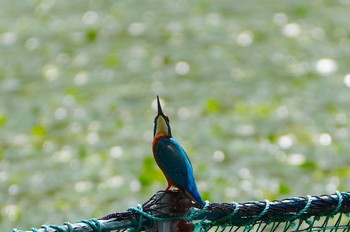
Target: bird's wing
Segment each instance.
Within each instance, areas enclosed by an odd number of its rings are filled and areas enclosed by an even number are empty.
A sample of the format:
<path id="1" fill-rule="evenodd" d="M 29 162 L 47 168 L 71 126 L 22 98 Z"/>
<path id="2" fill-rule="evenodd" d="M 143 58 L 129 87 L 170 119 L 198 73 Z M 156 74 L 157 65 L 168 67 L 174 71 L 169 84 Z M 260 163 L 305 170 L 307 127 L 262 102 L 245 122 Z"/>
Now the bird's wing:
<path id="1" fill-rule="evenodd" d="M 160 167 L 163 171 L 166 176 L 171 180 L 176 187 L 180 188 L 187 188 L 190 182 L 192 182 L 193 176 L 193 170 L 189 159 L 186 153 L 182 147 L 173 139 L 163 138 L 159 140 L 156 146 L 155 157 Z"/>

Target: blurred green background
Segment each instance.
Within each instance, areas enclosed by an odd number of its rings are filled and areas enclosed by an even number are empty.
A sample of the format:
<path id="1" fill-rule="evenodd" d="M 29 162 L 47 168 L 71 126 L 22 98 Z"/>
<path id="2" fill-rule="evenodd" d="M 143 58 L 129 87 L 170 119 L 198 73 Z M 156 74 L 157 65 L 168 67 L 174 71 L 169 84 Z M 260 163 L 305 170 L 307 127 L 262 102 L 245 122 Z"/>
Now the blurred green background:
<path id="1" fill-rule="evenodd" d="M 216 202 L 276 199 L 292 196 L 317 195 L 349 190 L 350 172 L 350 107 L 350 0 L 276 1 L 251 0 L 236 2 L 227 0 L 175 1 L 109 1 L 1 0 L 0 12 L 0 231 L 8 231 L 15 227 L 21 229 L 103 216 L 114 211 L 124 211 L 129 207 L 146 201 L 157 191 L 166 188 L 166 181 L 153 160 L 151 149 L 155 96 L 159 94 L 164 104 L 164 110 L 171 119 L 173 136 L 184 146 L 191 159 L 200 191 L 205 199 Z"/>

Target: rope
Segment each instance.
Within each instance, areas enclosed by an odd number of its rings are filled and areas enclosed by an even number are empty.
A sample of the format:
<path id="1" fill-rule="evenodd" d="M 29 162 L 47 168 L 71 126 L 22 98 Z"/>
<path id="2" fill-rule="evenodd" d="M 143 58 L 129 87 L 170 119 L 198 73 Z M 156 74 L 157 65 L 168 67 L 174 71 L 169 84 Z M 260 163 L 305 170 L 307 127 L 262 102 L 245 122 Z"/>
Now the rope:
<path id="1" fill-rule="evenodd" d="M 165 218 L 156 217 L 148 213 L 143 211 L 143 207 L 141 205 L 137 205 L 139 206 L 135 208 L 133 207 L 129 207 L 127 211 L 131 211 L 136 212 L 141 215 L 151 220 L 158 221 L 165 221 L 170 220 Z"/>
<path id="2" fill-rule="evenodd" d="M 54 225 L 43 225 L 39 228 L 44 229 L 44 232 L 49 232 L 52 230 L 54 230 L 58 232 L 74 232 L 74 229 L 72 224 L 68 222 L 66 222 L 65 221 L 64 226 L 68 227 L 66 228 L 62 226 Z M 79 220 L 78 223 L 83 223 L 89 226 L 93 231 L 94 232 L 102 232 L 102 226 L 99 220 L 95 219 L 90 219 L 88 220 Z M 39 232 L 39 230 L 35 228 L 30 228 L 29 230 L 33 232 Z M 24 232 L 23 230 L 13 229 L 12 232 Z"/>
<path id="3" fill-rule="evenodd" d="M 73 225 L 71 223 L 67 222 L 65 222 L 64 225 L 68 227 L 68 231 L 67 229 L 68 232 L 73 232 Z"/>
<path id="4" fill-rule="evenodd" d="M 270 207 L 270 202 L 267 200 L 265 200 L 265 207 L 263 211 L 255 218 L 248 224 L 252 224 L 259 220 L 261 218 L 269 211 Z"/>
<path id="5" fill-rule="evenodd" d="M 290 221 L 294 221 L 296 219 L 300 217 L 306 212 L 307 212 L 311 205 L 312 201 L 312 200 L 310 195 L 307 195 L 307 198 L 308 200 L 304 208 L 296 214 L 289 219 Z M 295 198 L 293 199 L 297 199 L 299 198 Z"/>
<path id="6" fill-rule="evenodd" d="M 82 223 L 90 227 L 93 232 L 112 231 L 116 231 L 133 227 L 133 231 L 140 231 L 148 227 L 154 222 L 159 222 L 183 220 L 193 222 L 195 227 L 194 232 L 207 231 L 216 226 L 216 231 L 224 231 L 228 226 L 230 231 L 237 231 L 241 226 L 243 231 L 249 231 L 253 230 L 260 231 L 269 230 L 273 232 L 280 229 L 286 231 L 291 228 L 296 231 L 301 230 L 309 230 L 303 227 L 307 225 L 315 230 L 321 231 L 325 231 L 331 228 L 347 228 L 350 232 L 350 220 L 346 221 L 344 216 L 349 217 L 350 209 L 350 192 L 337 192 L 332 195 L 297 197 L 280 200 L 271 201 L 266 200 L 241 203 L 234 202 L 226 203 L 210 203 L 206 201 L 204 207 L 200 209 L 192 208 L 189 211 L 187 216 L 166 215 L 162 212 L 162 208 L 168 206 L 165 204 L 159 204 L 156 197 L 152 197 L 149 201 L 144 204 L 128 208 L 127 212 L 113 213 L 98 220 L 97 219 L 81 220 L 76 224 L 65 222 L 63 226 L 49 225 L 43 225 L 40 230 L 31 227 L 30 231 L 35 232 L 43 231 L 48 232 L 54 230 L 58 232 L 71 232 L 78 231 L 83 226 L 78 223 Z M 111 223 L 123 223 L 120 227 L 108 224 L 108 228 L 106 222 Z M 338 214 L 337 220 L 328 220 Z M 324 223 L 320 226 L 318 222 L 322 218 Z M 14 228 L 12 232 L 24 232 Z"/>
<path id="7" fill-rule="evenodd" d="M 339 211 L 341 207 L 343 202 L 343 198 L 341 193 L 338 191 L 336 191 L 336 194 L 338 198 L 338 204 L 336 208 L 335 209 L 332 214 L 334 215 L 339 212 Z"/>
<path id="8" fill-rule="evenodd" d="M 93 229 L 93 232 L 102 232 L 102 226 L 100 222 L 96 219 L 92 218 L 94 219 L 84 220 L 79 220 L 78 222 L 87 224 L 89 226 Z M 72 231 L 68 231 L 66 232 L 70 232 Z"/>
<path id="9" fill-rule="evenodd" d="M 141 231 L 143 216 L 147 215 L 149 216 L 153 216 L 149 214 L 148 214 L 143 211 L 143 208 L 141 204 L 139 204 L 138 203 L 137 208 L 130 207 L 128 210 L 129 211 L 133 211 L 138 212 L 140 216 L 139 215 L 139 220 L 133 220 L 133 223 L 137 225 L 135 225 L 135 229 L 137 232 L 140 231 Z M 154 220 L 156 220 L 155 217 Z"/>

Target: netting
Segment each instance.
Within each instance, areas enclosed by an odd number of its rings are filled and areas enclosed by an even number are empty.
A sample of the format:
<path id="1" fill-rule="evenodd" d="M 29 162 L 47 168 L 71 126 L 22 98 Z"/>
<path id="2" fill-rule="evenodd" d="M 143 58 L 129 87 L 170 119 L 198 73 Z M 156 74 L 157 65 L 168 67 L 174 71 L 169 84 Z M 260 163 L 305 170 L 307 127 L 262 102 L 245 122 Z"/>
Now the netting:
<path id="1" fill-rule="evenodd" d="M 203 208 L 196 208 L 178 191 L 172 192 L 159 192 L 155 195 L 147 202 L 134 208 L 130 208 L 125 212 L 118 212 L 107 215 L 99 219 L 82 220 L 75 224 L 67 223 L 62 226 L 48 225 L 44 226 L 40 229 L 32 229 L 29 231 L 47 231 L 70 232 L 89 231 L 93 232 L 122 231 L 162 231 L 158 224 L 171 223 L 169 231 L 230 231 L 234 232 L 239 231 L 245 232 L 254 231 L 258 232 L 263 231 L 275 232 L 276 231 L 350 231 L 350 192 L 337 192 L 331 195 L 296 197 L 272 201 L 255 201 L 240 203 L 233 202 L 227 203 L 211 203 L 207 202 Z M 171 194 L 169 199 L 164 201 L 164 196 Z"/>

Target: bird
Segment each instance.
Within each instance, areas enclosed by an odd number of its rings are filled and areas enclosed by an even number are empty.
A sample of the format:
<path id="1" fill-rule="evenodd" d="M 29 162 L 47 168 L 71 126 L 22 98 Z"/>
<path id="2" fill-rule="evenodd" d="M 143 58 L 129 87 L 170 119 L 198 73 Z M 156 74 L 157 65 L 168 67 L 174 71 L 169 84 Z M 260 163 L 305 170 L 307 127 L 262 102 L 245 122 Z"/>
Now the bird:
<path id="1" fill-rule="evenodd" d="M 193 201 L 201 206 L 205 204 L 198 190 L 195 180 L 192 165 L 188 156 L 182 146 L 172 137 L 172 133 L 170 125 L 170 121 L 167 115 L 163 113 L 159 98 L 157 95 L 157 104 L 158 112 L 154 120 L 154 136 L 152 146 L 153 154 L 157 164 L 162 171 L 167 181 L 168 185 L 165 190 L 165 192 L 169 191 L 172 186 L 176 187 Z"/>

